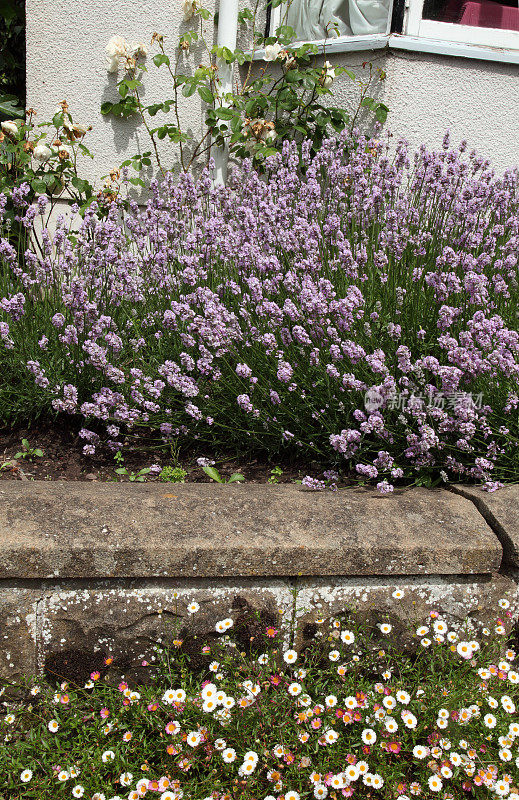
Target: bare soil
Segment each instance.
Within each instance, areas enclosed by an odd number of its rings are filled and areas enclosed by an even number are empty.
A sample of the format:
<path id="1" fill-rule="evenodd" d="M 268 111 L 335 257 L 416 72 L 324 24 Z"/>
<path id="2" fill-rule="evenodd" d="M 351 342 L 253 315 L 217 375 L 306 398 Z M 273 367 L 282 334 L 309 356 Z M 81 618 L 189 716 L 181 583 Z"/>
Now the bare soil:
<path id="1" fill-rule="evenodd" d="M 86 442 L 78 436 L 78 430 L 66 422 L 61 421 L 52 423 L 41 422 L 30 427 L 0 428 L 0 480 L 99 481 L 128 481 L 130 476 L 117 474 L 115 470 L 121 465 L 116 462 L 113 453 L 99 449 L 94 456 L 83 455 L 82 448 Z M 157 448 L 157 444 L 143 439 L 125 450 L 123 465 L 129 473 L 137 474 L 141 469 L 157 464 L 161 466 L 182 467 L 186 472 L 185 482 L 211 482 L 209 478 L 197 464 L 197 458 L 204 457 L 215 461 L 215 467 L 224 479 L 236 472 L 241 473 L 247 482 L 266 483 L 272 478 L 271 471 L 274 467 L 281 467 L 282 473 L 275 482 L 288 483 L 300 480 L 306 475 L 322 478 L 322 470 L 327 468 L 315 462 L 271 461 L 261 457 L 237 458 L 232 454 L 212 453 L 203 448 L 182 454 L 175 460 L 170 453 Z M 22 439 L 27 439 L 30 448 L 43 450 L 43 456 L 29 455 L 16 459 L 15 456 L 23 450 Z"/>

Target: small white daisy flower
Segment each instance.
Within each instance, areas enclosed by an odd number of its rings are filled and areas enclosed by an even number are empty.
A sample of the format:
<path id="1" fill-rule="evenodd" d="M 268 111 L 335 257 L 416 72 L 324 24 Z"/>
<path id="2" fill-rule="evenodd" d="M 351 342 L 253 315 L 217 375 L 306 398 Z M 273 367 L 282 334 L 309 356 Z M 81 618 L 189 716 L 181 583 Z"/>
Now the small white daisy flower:
<path id="1" fill-rule="evenodd" d="M 200 743 L 201 739 L 201 735 L 199 732 L 195 731 L 191 731 L 187 736 L 187 737 L 186 741 L 188 745 L 194 748 L 195 747 Z"/>

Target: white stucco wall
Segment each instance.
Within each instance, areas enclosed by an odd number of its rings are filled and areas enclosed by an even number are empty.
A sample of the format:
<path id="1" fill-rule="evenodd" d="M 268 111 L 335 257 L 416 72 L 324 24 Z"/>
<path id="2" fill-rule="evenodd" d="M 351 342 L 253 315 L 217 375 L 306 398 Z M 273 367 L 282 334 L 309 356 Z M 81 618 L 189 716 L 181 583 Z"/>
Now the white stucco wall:
<path id="1" fill-rule="evenodd" d="M 449 129 L 454 143 L 467 138 L 469 148 L 490 159 L 499 171 L 519 164 L 519 66 L 459 57 L 390 50 L 388 54 L 384 51 L 354 53 L 347 56 L 330 57 L 331 63 L 356 66 L 355 73 L 363 75 L 362 62 L 368 60 L 388 73 L 385 81 L 379 85 L 377 95 L 390 109 L 387 125 L 397 137 L 405 136 L 415 147 L 424 142 L 431 146 L 440 146 L 445 132 Z M 356 89 L 352 91 L 351 81 L 343 78 L 334 93 L 339 105 L 353 105 L 357 97 Z"/>
<path id="2" fill-rule="evenodd" d="M 37 111 L 39 122 L 51 119 L 59 102 L 66 98 L 75 122 L 92 125 L 93 129 L 85 139 L 85 143 L 95 155 L 95 161 L 83 159 L 84 175 L 97 180 L 134 153 L 151 150 L 148 134 L 132 119 L 121 120 L 100 114 L 100 104 L 105 101 L 117 102 L 117 74 L 108 74 L 105 59 L 105 48 L 110 36 L 121 35 L 128 41 L 141 41 L 149 46 L 154 32 L 163 34 L 166 48 L 172 55 L 180 34 L 188 30 L 190 26 L 184 23 L 180 0 L 146 0 L 142 3 L 130 0 L 26 0 L 27 35 L 27 105 Z M 174 96 L 165 65 L 158 69 L 151 63 L 149 73 L 144 76 L 145 92 L 142 99 L 146 102 L 154 102 Z M 197 137 L 202 129 L 203 113 L 197 95 L 182 103 L 182 126 Z M 202 46 L 195 46 L 186 60 L 189 67 L 197 66 L 204 58 Z M 174 148 L 162 143 L 161 150 L 167 163 L 175 163 Z M 207 24 L 207 33 L 212 47 L 213 26 Z M 165 118 L 159 113 L 154 119 L 156 126 Z M 213 6 L 212 0 L 204 0 L 204 5 L 210 10 Z M 150 57 L 159 51 L 156 45 L 149 50 Z"/>
<path id="3" fill-rule="evenodd" d="M 107 74 L 103 50 L 110 36 L 119 34 L 130 40 L 141 40 L 148 44 L 154 31 L 164 34 L 171 51 L 180 32 L 188 28 L 182 21 L 181 0 L 148 0 L 142 4 L 127 0 L 27 0 L 27 52 L 28 104 L 36 109 L 40 120 L 51 118 L 58 102 L 66 98 L 77 121 L 94 125 L 86 143 L 95 154 L 95 162 L 85 162 L 85 173 L 96 180 L 136 151 L 151 149 L 146 135 L 135 122 L 104 117 L 99 112 L 101 101 L 117 99 L 116 76 Z M 359 52 L 331 57 L 333 64 L 355 65 L 357 74 L 362 74 L 362 61 L 369 60 L 387 72 L 387 79 L 379 87 L 379 96 L 390 108 L 389 126 L 396 136 L 404 136 L 414 144 L 440 145 L 445 130 L 449 128 L 455 141 L 466 138 L 470 147 L 490 158 L 499 170 L 519 164 L 519 66 L 450 56 L 440 56 L 392 50 Z M 166 72 L 151 65 L 149 74 L 145 76 L 146 99 L 155 100 L 172 96 Z M 202 128 L 203 112 L 196 97 L 182 100 L 183 121 L 196 135 Z M 339 105 L 354 106 L 358 91 L 347 78 L 340 78 L 335 86 L 335 100 Z M 194 50 L 188 61 L 196 66 L 202 58 L 201 50 Z M 174 150 L 170 146 L 164 157 L 169 166 L 174 163 Z"/>

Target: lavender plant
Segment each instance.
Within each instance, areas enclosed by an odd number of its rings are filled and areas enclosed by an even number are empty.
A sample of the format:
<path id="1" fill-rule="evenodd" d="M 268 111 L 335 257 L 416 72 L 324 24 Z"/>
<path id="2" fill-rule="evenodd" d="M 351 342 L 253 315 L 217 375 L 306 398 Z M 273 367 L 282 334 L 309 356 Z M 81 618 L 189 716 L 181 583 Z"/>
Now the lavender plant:
<path id="1" fill-rule="evenodd" d="M 43 255 L 29 249 L 22 269 L 6 239 L 1 240 L 2 277 L 0 334 L 2 341 L 0 402 L 4 421 L 23 406 L 23 415 L 51 410 L 83 420 L 84 452 L 93 454 L 102 443 L 116 451 L 144 427 L 175 448 L 196 441 L 202 446 L 274 455 L 295 452 L 377 484 L 381 492 L 391 491 L 395 481 L 429 482 L 449 478 L 483 481 L 489 490 L 518 475 L 519 360 L 517 247 L 519 239 L 519 174 L 514 170 L 497 177 L 487 162 L 460 146 L 432 152 L 424 146 L 410 156 L 407 144 L 343 134 L 327 141 L 313 159 L 306 144 L 301 155 L 295 143 L 285 143 L 283 152 L 266 160 L 267 174 L 260 177 L 249 160 L 234 171 L 227 187 L 214 187 L 208 170 L 198 181 L 188 174 L 153 183 L 146 208 L 114 199 L 107 216 L 99 216 L 94 202 L 72 228 L 72 216 L 59 218 L 55 233 L 44 232 Z M 24 186 L 13 194 L 21 223 L 31 230 L 45 209 L 45 197 L 28 206 Z"/>

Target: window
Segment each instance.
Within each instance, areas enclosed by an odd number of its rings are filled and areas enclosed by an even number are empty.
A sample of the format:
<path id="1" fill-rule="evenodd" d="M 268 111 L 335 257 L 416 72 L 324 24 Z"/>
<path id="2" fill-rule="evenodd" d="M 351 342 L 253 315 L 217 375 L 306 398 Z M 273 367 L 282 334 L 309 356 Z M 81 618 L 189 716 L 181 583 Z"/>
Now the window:
<path id="1" fill-rule="evenodd" d="M 443 40 L 494 47 L 519 49 L 519 9 L 517 0 L 439 0 L 410 0 L 405 34 L 439 40 Z"/>
<path id="2" fill-rule="evenodd" d="M 272 32 L 280 24 L 286 24 L 294 29 L 298 41 L 309 41 L 318 42 L 326 40 L 328 45 L 339 40 L 345 42 L 359 40 L 363 41 L 370 36 L 387 37 L 390 31 L 392 0 L 288 0 L 290 1 L 272 10 L 271 23 Z"/>
<path id="3" fill-rule="evenodd" d="M 297 41 L 310 41 L 326 45 L 327 52 L 380 48 L 388 45 L 393 48 L 424 51 L 519 63 L 519 0 L 290 0 L 269 10 L 268 30 L 271 34 L 281 24 L 287 24 L 295 30 Z"/>

